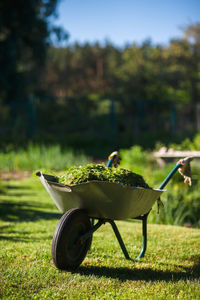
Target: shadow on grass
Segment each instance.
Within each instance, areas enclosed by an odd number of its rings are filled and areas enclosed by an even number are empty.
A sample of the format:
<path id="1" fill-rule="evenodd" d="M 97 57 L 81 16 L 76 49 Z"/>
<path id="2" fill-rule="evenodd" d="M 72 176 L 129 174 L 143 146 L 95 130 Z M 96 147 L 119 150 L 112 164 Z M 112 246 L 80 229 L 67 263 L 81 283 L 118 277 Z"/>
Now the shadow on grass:
<path id="1" fill-rule="evenodd" d="M 29 186 L 25 186 L 21 185 L 20 186 L 10 185 L 4 185 L 5 190 L 4 194 L 9 195 L 12 197 L 30 196 L 34 196 L 37 195 L 37 192 L 32 189 L 31 188 L 31 192 L 30 193 L 30 188 Z"/>
<path id="2" fill-rule="evenodd" d="M 28 202 L 22 202 L 18 203 L 14 202 L 10 203 L 6 202 L 2 202 L 1 204 L 0 202 L 0 219 L 4 221 L 13 222 L 36 221 L 42 219 L 58 219 L 62 216 L 61 215 L 60 213 L 55 213 L 43 211 L 41 210 L 42 206 L 35 204 L 37 203 L 31 204 L 26 203 Z"/>
<path id="3" fill-rule="evenodd" d="M 0 226 L 0 241 L 5 240 L 5 241 L 18 242 L 23 242 L 27 243 L 32 242 L 39 242 L 44 239 L 42 238 L 44 237 L 37 237 L 36 238 L 35 233 L 28 231 L 22 230 L 24 231 L 18 231 L 14 229 L 15 224 L 11 225 Z M 40 231 L 40 233 L 37 229 L 37 233 L 45 234 L 45 240 L 51 240 L 52 238 L 52 236 L 46 234 L 46 231 Z"/>
<path id="4" fill-rule="evenodd" d="M 40 203 L 39 196 L 35 190 L 31 187 L 26 185 L 19 185 L 21 186 L 8 184 L 5 185 L 6 191 L 5 195 L 11 199 L 9 200 L 0 202 L 0 220 L 4 221 L 13 222 L 24 222 L 32 221 L 30 222 L 36 221 L 42 219 L 58 219 L 62 216 L 60 213 L 48 212 L 47 209 L 51 210 L 52 205 L 45 203 Z M 28 199 L 24 201 L 20 201 L 20 197 L 24 196 Z M 28 201 L 29 197 L 37 201 Z M 17 200 L 13 200 L 13 197 L 17 197 Z"/>
<path id="5" fill-rule="evenodd" d="M 19 185 L 21 186 L 13 185 L 6 185 L 5 183 L 4 187 L 8 190 L 28 190 L 29 188 L 29 186 L 25 185 L 27 186 Z"/>
<path id="6" fill-rule="evenodd" d="M 14 242 L 17 243 L 15 242 L 20 242 L 20 243 L 22 242 L 26 243 L 35 242 L 40 242 L 42 238 L 38 238 L 25 236 L 21 237 L 22 236 L 10 236 L 9 233 L 7 233 L 3 235 L 0 234 L 0 240 L 2 240 Z M 53 237 L 46 238 L 45 236 L 45 240 L 51 240 L 52 238 Z M 28 235 L 30 234 L 29 232 Z"/>
<path id="7" fill-rule="evenodd" d="M 128 281 L 126 280 L 137 281 L 139 280 L 144 281 L 164 281 L 168 282 L 171 281 L 175 282 L 181 280 L 185 280 L 183 281 L 189 280 L 200 279 L 200 256 L 196 256 L 190 259 L 195 262 L 194 263 L 193 267 L 189 268 L 185 267 L 182 267 L 182 271 L 169 271 L 155 270 L 148 268 L 139 268 L 141 269 L 122 267 L 106 267 L 96 266 L 86 267 L 82 266 L 73 273 L 79 273 L 80 275 L 89 276 L 93 275 L 99 277 L 105 277 L 109 278 L 118 279 L 121 281 Z"/>

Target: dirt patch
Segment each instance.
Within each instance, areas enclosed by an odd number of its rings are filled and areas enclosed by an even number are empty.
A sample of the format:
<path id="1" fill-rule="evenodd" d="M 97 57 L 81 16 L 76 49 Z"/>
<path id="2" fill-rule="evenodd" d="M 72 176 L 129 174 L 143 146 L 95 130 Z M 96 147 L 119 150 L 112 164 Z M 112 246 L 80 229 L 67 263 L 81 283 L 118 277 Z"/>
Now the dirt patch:
<path id="1" fill-rule="evenodd" d="M 9 172 L 3 171 L 1 172 L 0 173 L 0 178 L 5 181 L 14 180 L 12 179 L 16 180 L 19 180 L 30 177 L 32 173 L 31 171 L 15 171 Z"/>

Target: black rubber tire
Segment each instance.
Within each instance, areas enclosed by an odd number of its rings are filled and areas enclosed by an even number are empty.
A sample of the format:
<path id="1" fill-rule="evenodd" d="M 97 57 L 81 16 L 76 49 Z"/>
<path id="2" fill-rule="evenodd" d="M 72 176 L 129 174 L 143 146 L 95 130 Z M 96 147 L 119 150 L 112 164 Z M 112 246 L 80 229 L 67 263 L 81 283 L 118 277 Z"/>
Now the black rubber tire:
<path id="1" fill-rule="evenodd" d="M 81 209 L 72 209 L 66 212 L 61 218 L 55 230 L 52 242 L 52 246 L 51 251 L 53 261 L 55 265 L 58 269 L 65 270 L 72 270 L 77 268 L 81 264 L 84 259 L 91 244 L 92 238 L 92 234 L 85 242 L 81 243 L 79 238 L 91 229 L 91 223 L 89 218 L 85 212 Z"/>

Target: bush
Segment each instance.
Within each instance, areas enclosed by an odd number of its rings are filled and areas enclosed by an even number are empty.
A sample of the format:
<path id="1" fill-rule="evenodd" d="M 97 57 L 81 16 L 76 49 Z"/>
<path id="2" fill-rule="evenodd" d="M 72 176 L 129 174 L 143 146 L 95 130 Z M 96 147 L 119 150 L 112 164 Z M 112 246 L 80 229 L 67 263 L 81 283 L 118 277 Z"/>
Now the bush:
<path id="1" fill-rule="evenodd" d="M 194 180 L 192 187 L 188 187 L 183 183 L 177 183 L 172 182 L 167 188 L 167 192 L 163 194 L 162 200 L 163 198 L 164 208 L 161 207 L 159 215 L 157 214 L 155 210 L 150 214 L 150 218 L 151 222 L 156 223 L 168 224 L 177 225 L 184 225 L 191 226 L 200 227 L 200 223 L 199 218 L 200 212 L 199 197 L 200 199 L 199 191 L 198 187 L 200 182 L 199 183 L 199 179 L 196 183 Z"/>
<path id="2" fill-rule="evenodd" d="M 153 162 L 149 152 L 145 151 L 141 146 L 137 145 L 136 145 L 128 149 L 126 149 L 120 150 L 121 163 L 120 165 L 125 168 L 137 173 L 143 173 L 144 176 L 145 171 L 152 163 Z"/>
<path id="3" fill-rule="evenodd" d="M 200 216 L 200 207 L 199 203 L 200 199 L 199 187 L 200 181 L 200 172 L 194 160 L 191 164 L 192 176 L 192 186 L 190 187 L 183 183 L 183 177 L 177 172 L 173 177 L 166 187 L 167 192 L 162 195 L 161 199 L 165 206 L 160 208 L 160 213 L 157 215 L 157 207 L 155 206 L 149 216 L 149 221 L 153 223 L 157 223 L 177 225 L 182 225 L 186 224 L 190 226 L 200 227 L 199 214 Z M 132 148 L 120 151 L 122 159 L 121 165 L 126 168 L 143 176 L 145 180 L 151 187 L 158 188 L 163 181 L 175 165 L 175 162 L 166 164 L 166 166 L 161 168 L 152 158 L 149 153 L 145 151 L 139 146 L 134 146 Z M 200 135 L 199 133 L 191 143 L 188 139 L 178 145 L 177 145 L 175 149 L 180 149 L 187 145 L 188 148 L 184 148 L 184 150 L 188 150 L 190 144 L 190 149 L 198 150 Z"/>
<path id="4" fill-rule="evenodd" d="M 175 150 L 187 150 L 196 151 L 194 150 L 199 151 L 200 149 L 200 133 L 199 133 L 197 134 L 196 134 L 194 138 L 192 140 L 188 138 L 187 138 L 182 142 L 179 144 L 171 144 L 170 143 L 169 148 L 171 148 Z"/>

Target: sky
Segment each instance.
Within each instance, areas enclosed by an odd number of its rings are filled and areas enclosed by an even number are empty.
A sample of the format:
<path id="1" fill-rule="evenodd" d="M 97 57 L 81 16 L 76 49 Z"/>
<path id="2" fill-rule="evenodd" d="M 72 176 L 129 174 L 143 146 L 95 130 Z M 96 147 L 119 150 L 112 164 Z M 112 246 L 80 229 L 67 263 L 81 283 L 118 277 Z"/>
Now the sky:
<path id="1" fill-rule="evenodd" d="M 55 23 L 62 26 L 69 34 L 68 44 L 72 44 L 76 41 L 80 43 L 88 42 L 93 44 L 97 41 L 103 44 L 108 40 L 117 46 L 123 46 L 134 42 L 139 44 L 150 38 L 153 44 L 158 44 L 167 45 L 170 39 L 181 37 L 182 35 L 181 27 L 186 26 L 192 23 L 200 23 L 200 0 L 106 0 L 61 0 L 58 6 L 58 17 Z"/>

